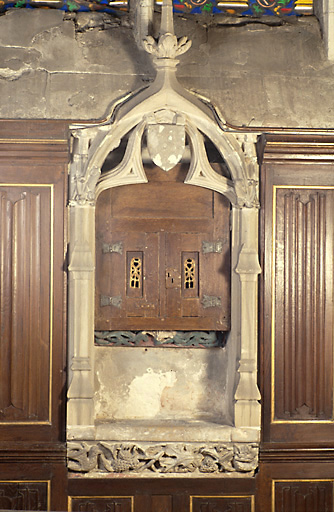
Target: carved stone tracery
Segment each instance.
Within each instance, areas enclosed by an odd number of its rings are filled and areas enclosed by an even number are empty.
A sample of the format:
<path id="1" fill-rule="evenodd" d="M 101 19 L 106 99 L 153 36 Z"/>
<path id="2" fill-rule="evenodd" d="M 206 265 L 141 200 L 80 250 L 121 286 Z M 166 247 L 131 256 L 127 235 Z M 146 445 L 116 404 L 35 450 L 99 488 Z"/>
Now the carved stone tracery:
<path id="1" fill-rule="evenodd" d="M 116 186 L 147 182 L 142 159 L 143 140 L 146 134 L 151 158 L 167 171 L 172 163 L 177 163 L 182 157 L 186 135 L 190 152 L 190 165 L 184 183 L 210 189 L 225 195 L 231 203 L 232 235 L 232 276 L 231 280 L 232 298 L 232 318 L 230 342 L 240 346 L 239 375 L 235 397 L 235 427 L 260 427 L 260 396 L 257 386 L 257 335 L 256 328 L 257 306 L 257 277 L 260 271 L 258 260 L 258 170 L 255 145 L 258 134 L 236 132 L 228 129 L 211 104 L 183 88 L 176 79 L 177 57 L 189 49 L 191 43 L 184 38 L 177 40 L 173 30 L 171 0 L 166 0 L 163 7 L 161 31 L 159 41 L 148 36 L 144 45 L 147 51 L 152 54 L 157 73 L 155 81 L 148 87 L 127 96 L 115 106 L 108 120 L 101 124 L 73 127 L 73 153 L 70 171 L 70 225 L 69 334 L 70 386 L 68 392 L 68 429 L 94 429 L 94 265 L 95 243 L 95 202 L 102 191 Z M 230 179 L 218 174 L 210 164 L 204 141 L 209 140 L 217 149 L 229 170 Z M 191 462 L 200 473 L 200 464 L 209 471 L 221 473 L 222 464 L 217 453 L 215 457 L 201 452 L 191 453 L 192 461 L 200 459 L 200 463 Z M 102 167 L 109 153 L 119 146 L 122 140 L 126 141 L 125 155 L 119 165 L 101 174 Z M 91 448 L 100 461 L 105 457 L 112 468 L 112 457 L 103 452 L 101 443 Z M 238 463 L 241 469 L 244 447 L 240 447 L 240 462 L 233 447 L 233 470 L 238 471 Z M 219 297 L 207 297 L 211 307 L 219 307 Z M 159 132 L 165 132 L 163 151 L 159 151 Z M 110 453 L 125 453 L 123 449 L 103 446 Z M 151 462 L 150 471 L 154 471 L 156 462 Z M 164 454 L 159 461 L 172 456 Z M 139 449 L 133 446 L 132 451 L 137 454 Z"/>

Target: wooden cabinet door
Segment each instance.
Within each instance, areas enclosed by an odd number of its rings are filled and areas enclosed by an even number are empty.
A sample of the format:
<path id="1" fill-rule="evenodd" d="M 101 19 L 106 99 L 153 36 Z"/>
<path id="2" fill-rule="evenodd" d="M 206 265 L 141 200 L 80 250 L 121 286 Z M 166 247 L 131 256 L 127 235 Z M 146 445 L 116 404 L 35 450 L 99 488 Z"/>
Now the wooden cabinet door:
<path id="1" fill-rule="evenodd" d="M 205 189 L 185 185 L 181 179 L 179 167 L 167 174 L 158 169 L 148 170 L 149 183 L 142 185 L 131 185 L 104 191 L 98 199 L 96 214 L 96 330 L 228 330 L 230 326 L 230 263 L 229 202 L 221 195 Z"/>
<path id="2" fill-rule="evenodd" d="M 167 233 L 166 237 L 165 256 L 165 286 L 166 290 L 161 292 L 161 300 L 165 306 L 165 316 L 179 325 L 185 325 L 181 329 L 192 323 L 193 329 L 222 330 L 229 330 L 229 276 L 225 276 L 229 269 L 229 265 L 224 266 L 223 243 L 218 253 L 213 251 L 210 233 Z"/>
<path id="3" fill-rule="evenodd" d="M 160 287 L 158 267 L 160 237 L 159 233 L 110 232 L 103 237 L 97 240 L 97 246 L 96 255 L 98 268 L 96 284 L 96 317 L 95 324 L 97 330 L 126 329 L 128 324 L 134 325 L 137 323 L 142 325 L 146 318 L 157 319 L 160 315 L 159 291 Z"/>

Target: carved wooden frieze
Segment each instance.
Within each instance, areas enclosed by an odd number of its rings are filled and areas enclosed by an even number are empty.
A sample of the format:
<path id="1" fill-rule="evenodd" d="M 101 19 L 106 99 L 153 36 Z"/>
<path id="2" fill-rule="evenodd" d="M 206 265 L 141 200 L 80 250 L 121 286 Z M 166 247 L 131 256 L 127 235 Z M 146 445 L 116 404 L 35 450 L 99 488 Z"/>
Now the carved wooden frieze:
<path id="1" fill-rule="evenodd" d="M 116 443 L 102 441 L 98 442 L 68 442 L 68 469 L 73 472 L 82 473 L 138 473 L 138 475 L 157 474 L 175 474 L 190 473 L 199 476 L 215 474 L 226 475 L 239 473 L 245 476 L 252 476 L 258 464 L 258 445 L 254 443 L 228 443 L 204 445 L 197 443 L 166 443 L 162 444 L 140 443 Z"/>

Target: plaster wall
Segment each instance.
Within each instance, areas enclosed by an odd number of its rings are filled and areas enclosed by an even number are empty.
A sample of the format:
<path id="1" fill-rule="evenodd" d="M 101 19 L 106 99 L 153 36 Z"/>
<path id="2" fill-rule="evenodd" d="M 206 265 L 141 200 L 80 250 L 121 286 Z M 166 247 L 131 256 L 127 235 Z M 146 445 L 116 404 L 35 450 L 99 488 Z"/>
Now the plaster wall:
<path id="1" fill-rule="evenodd" d="M 328 128 L 333 127 L 334 95 L 334 63 L 327 59 L 318 22 L 315 17 L 281 20 L 257 21 L 222 18 L 190 18 L 176 17 L 174 30 L 178 36 L 186 35 L 194 41 L 191 50 L 182 57 L 178 76 L 181 84 L 202 94 L 216 104 L 228 122 L 237 126 Z M 118 19 L 102 13 L 88 13 L 70 14 L 55 10 L 17 10 L 8 11 L 0 17 L 0 93 L 3 100 L 0 106 L 0 118 L 43 118 L 79 120 L 101 119 L 107 114 L 110 103 L 130 91 L 143 86 L 154 77 L 154 73 L 148 56 L 136 47 L 129 17 Z"/>

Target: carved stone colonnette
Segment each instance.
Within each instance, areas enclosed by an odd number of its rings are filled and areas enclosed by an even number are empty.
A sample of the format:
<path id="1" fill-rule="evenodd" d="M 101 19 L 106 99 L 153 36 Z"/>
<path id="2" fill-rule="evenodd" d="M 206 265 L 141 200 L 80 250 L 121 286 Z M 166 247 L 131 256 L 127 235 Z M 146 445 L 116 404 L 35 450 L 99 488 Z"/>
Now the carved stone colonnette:
<path id="1" fill-rule="evenodd" d="M 258 443 L 214 443 L 210 444 L 196 443 L 136 443 L 132 442 L 122 443 L 115 443 L 103 441 L 97 442 L 68 442 L 68 469 L 73 472 L 88 473 L 92 476 L 96 476 L 108 473 L 136 474 L 146 476 L 158 474 L 191 474 L 191 476 L 203 476 L 215 474 L 222 476 L 252 476 L 258 464 Z"/>

